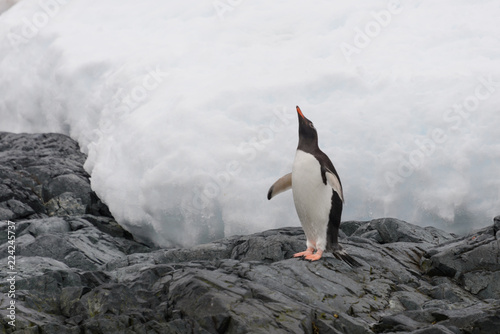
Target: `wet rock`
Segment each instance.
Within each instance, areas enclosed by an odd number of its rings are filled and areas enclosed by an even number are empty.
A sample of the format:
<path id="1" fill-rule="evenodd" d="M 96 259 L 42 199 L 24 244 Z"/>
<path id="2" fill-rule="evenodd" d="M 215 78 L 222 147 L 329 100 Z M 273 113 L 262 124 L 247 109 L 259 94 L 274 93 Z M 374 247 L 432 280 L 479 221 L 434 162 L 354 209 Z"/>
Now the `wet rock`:
<path id="1" fill-rule="evenodd" d="M 0 220 L 12 220 L 18 218 L 27 217 L 36 213 L 30 206 L 19 201 L 15 199 L 8 199 L 0 204 Z"/>
<path id="2" fill-rule="evenodd" d="M 232 249 L 231 258 L 246 261 L 252 261 L 254 260 L 268 262 L 270 263 L 285 259 L 291 258 L 296 253 L 304 250 L 306 241 L 304 237 L 301 228 L 286 228 L 275 231 L 273 230 L 254 235 L 245 239 L 245 237 L 240 238 L 237 245 Z M 292 236 L 299 236 L 300 238 L 294 242 L 290 242 Z"/>
<path id="3" fill-rule="evenodd" d="M 497 334 L 500 333 L 500 314 L 498 311 L 495 313 L 493 313 L 479 319 L 470 324 L 465 331 L 465 332 L 473 334 L 486 333 L 493 333 Z"/>
<path id="4" fill-rule="evenodd" d="M 454 239 L 453 235 L 437 229 L 433 227 L 419 228 L 413 225 L 395 218 L 383 218 L 365 222 L 346 222 L 342 224 L 342 230 L 349 236 L 360 236 L 369 239 L 371 239 L 379 243 L 410 242 L 417 242 L 415 243 L 425 242 L 435 244 Z"/>
<path id="5" fill-rule="evenodd" d="M 297 332 L 302 333 L 385 333 L 401 331 L 416 333 L 470 333 L 480 327 L 494 329 L 500 309 L 499 301 L 482 298 L 465 289 L 453 278 L 439 276 L 429 277 L 419 271 L 414 251 L 408 251 L 409 242 L 382 244 L 366 242 L 356 243 L 349 239 L 343 239 L 344 246 L 351 254 L 364 263 L 364 267 L 353 269 L 329 254 L 317 263 L 284 257 L 291 245 L 303 246 L 304 237 L 299 229 L 280 229 L 248 236 L 237 236 L 189 249 L 154 250 L 146 253 L 116 254 L 109 261 L 101 254 L 102 264 L 87 268 L 77 258 L 73 264 L 66 259 L 41 261 L 39 267 L 21 272 L 19 282 L 24 308 L 20 317 L 35 323 L 41 333 L 50 333 L 47 328 L 70 331 L 76 328 L 94 333 L 156 331 L 212 333 L 222 332 L 283 333 Z M 75 231 L 67 220 L 53 220 L 45 230 L 39 230 L 36 224 L 25 227 L 23 234 L 39 239 L 52 234 L 71 235 L 91 228 L 96 233 L 104 233 L 80 216 L 72 225 L 80 228 Z M 60 258 L 60 253 L 38 257 L 22 257 L 19 266 L 29 266 L 49 256 Z M 32 314 L 27 305 L 33 305 L 49 313 L 40 321 L 38 313 Z M 415 243 L 413 247 L 421 247 L 428 243 Z M 267 246 L 266 251 L 257 252 L 263 246 Z M 241 260 L 246 256 L 245 252 L 249 252 L 248 260 Z M 100 235 L 101 240 L 105 241 L 107 237 Z"/>
<path id="6" fill-rule="evenodd" d="M 453 329 L 453 330 L 447 327 L 440 325 L 435 325 L 435 326 L 423 328 L 423 329 L 413 331 L 411 334 L 459 334 L 462 332 L 461 331 L 457 329 Z"/>
<path id="7" fill-rule="evenodd" d="M 108 209 L 95 195 L 91 189 L 88 175 L 83 168 L 86 157 L 80 150 L 77 143 L 68 137 L 60 134 L 16 134 L 0 132 L 0 220 L 12 220 L 26 218 L 61 215 L 88 214 L 110 216 Z"/>
<path id="8" fill-rule="evenodd" d="M 85 158 L 71 139 L 61 135 L 15 135 L 0 132 L 0 220 L 0 259 L 5 267 L 9 253 L 8 218 L 16 225 L 15 274 L 0 270 L 0 331 L 7 333 L 251 333 L 408 333 L 421 334 L 444 333 L 500 333 L 499 248 L 500 216 L 495 218 L 493 225 L 460 237 L 429 227 L 422 227 L 392 218 L 344 222 L 341 226 L 340 241 L 344 249 L 363 265 L 355 269 L 327 253 L 317 263 L 294 258 L 293 254 L 305 248 L 305 237 L 301 228 L 295 227 L 277 229 L 244 236 L 232 236 L 213 242 L 188 248 L 157 249 L 135 241 L 131 233 L 123 229 L 93 192 L 82 164 Z M 8 295 L 11 277 L 15 275 L 16 328 L 8 324 L 7 307 L 12 299 Z"/>
<path id="9" fill-rule="evenodd" d="M 461 287 L 475 295 L 479 296 L 484 299 L 500 299 L 500 286 L 494 282 L 498 282 L 500 270 L 500 259 L 499 255 L 500 241 L 496 238 L 495 225 L 491 227 L 479 230 L 468 235 L 442 244 L 427 251 L 422 261 L 422 266 L 427 274 L 435 276 L 445 276 L 454 278 Z M 493 224 L 497 224 L 497 219 Z"/>

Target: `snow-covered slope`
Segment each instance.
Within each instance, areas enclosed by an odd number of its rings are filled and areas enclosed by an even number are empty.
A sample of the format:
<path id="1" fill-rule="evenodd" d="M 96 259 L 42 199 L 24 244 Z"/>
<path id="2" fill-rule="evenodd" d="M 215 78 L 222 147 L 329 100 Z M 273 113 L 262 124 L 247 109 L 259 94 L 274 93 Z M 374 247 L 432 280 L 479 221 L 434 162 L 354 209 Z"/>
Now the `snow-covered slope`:
<path id="1" fill-rule="evenodd" d="M 500 9 L 498 1 L 357 1 L 346 3 L 331 2 L 222 0 L 183 2 L 111 0 L 23 0 L 0 16 L 0 130 L 18 132 L 62 132 L 74 137 L 89 156 L 86 167 L 92 177 L 92 186 L 119 221 L 140 236 L 151 238 L 161 244 L 190 244 L 225 235 L 254 232 L 272 227 L 299 225 L 289 192 L 267 202 L 267 189 L 279 176 L 290 171 L 297 140 L 296 104 L 317 127 L 321 148 L 331 157 L 342 179 L 346 201 L 344 220 L 393 216 L 423 225 L 432 225 L 458 232 L 488 224 L 498 212 L 500 197 L 500 44 L 497 26 Z"/>

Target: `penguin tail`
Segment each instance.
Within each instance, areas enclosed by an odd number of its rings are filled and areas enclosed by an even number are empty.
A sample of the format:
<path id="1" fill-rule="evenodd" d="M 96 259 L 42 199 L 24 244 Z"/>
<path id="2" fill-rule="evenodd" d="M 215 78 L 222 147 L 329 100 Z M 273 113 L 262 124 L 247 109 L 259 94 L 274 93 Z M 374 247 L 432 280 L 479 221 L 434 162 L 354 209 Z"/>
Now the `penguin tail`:
<path id="1" fill-rule="evenodd" d="M 362 265 L 352 257 L 344 250 L 341 247 L 340 249 L 331 251 L 334 256 L 338 259 L 343 261 L 349 265 L 351 267 L 361 267 Z"/>

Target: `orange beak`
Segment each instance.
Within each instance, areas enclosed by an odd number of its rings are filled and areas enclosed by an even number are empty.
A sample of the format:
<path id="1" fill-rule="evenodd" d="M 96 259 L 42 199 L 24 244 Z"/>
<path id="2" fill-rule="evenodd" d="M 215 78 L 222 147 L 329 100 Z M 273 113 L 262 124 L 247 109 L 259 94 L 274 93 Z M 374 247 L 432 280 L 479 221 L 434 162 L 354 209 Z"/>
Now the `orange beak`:
<path id="1" fill-rule="evenodd" d="M 299 107 L 300 106 L 296 106 L 297 111 L 302 118 L 306 118 L 305 117 L 302 113 Z"/>

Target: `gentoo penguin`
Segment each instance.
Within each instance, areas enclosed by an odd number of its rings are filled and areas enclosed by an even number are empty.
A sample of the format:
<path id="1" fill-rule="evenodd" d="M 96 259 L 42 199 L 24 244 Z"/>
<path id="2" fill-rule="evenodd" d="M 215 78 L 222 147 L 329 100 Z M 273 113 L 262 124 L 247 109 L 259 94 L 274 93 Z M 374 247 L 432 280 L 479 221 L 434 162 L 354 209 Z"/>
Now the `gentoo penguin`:
<path id="1" fill-rule="evenodd" d="M 326 154 L 319 149 L 317 132 L 312 122 L 305 117 L 297 105 L 299 125 L 299 140 L 291 173 L 287 174 L 276 181 L 270 188 L 268 192 L 268 199 L 291 188 L 296 210 L 307 239 L 307 247 L 305 251 L 294 254 L 294 257 L 303 257 L 308 260 L 315 261 L 320 259 L 324 251 L 332 252 L 335 257 L 343 260 L 351 266 L 360 266 L 360 264 L 345 252 L 338 243 L 338 232 L 340 224 L 344 198 L 341 181 L 331 161 Z"/>

